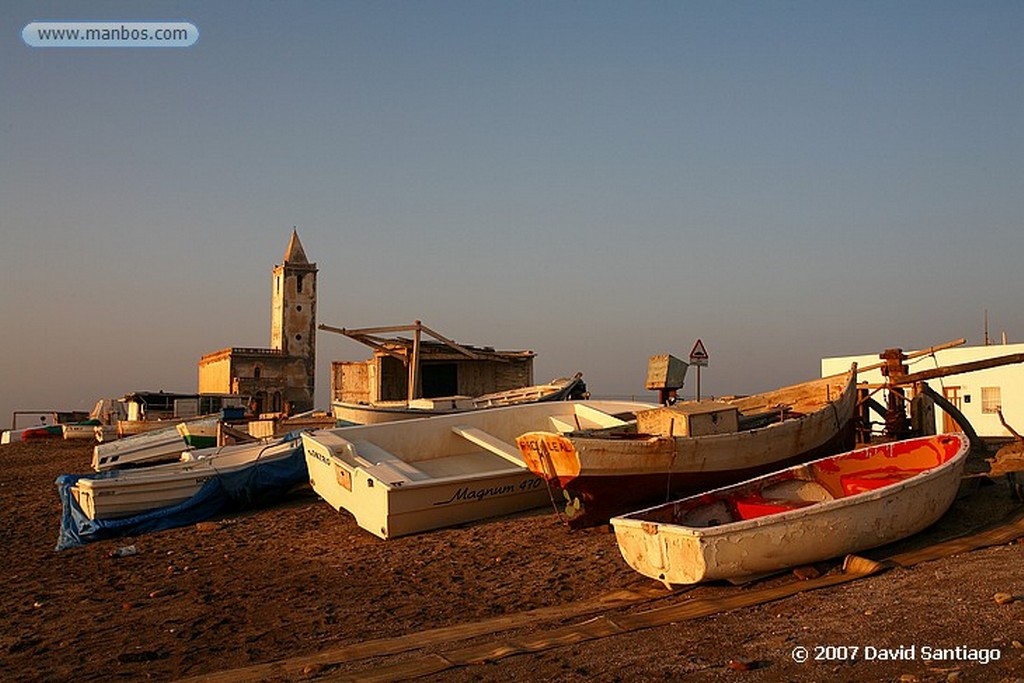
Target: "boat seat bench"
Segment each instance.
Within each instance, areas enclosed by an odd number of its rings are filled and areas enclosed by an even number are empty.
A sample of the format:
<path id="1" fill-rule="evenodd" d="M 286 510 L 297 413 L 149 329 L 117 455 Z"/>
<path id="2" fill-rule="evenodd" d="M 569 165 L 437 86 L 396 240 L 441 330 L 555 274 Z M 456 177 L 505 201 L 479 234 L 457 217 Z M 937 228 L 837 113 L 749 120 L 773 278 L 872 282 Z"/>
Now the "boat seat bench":
<path id="1" fill-rule="evenodd" d="M 558 416 L 552 416 L 548 418 L 553 430 L 563 434 L 584 429 L 594 429 L 594 426 L 585 426 L 580 423 L 580 417 L 596 425 L 596 429 L 608 429 L 626 426 L 627 422 L 614 415 L 585 404 L 576 404 L 575 409 L 575 418 L 571 423 Z"/>
<path id="2" fill-rule="evenodd" d="M 403 481 L 418 481 L 429 479 L 429 475 L 396 455 L 368 441 L 358 441 L 353 444 L 360 458 L 366 462 L 362 469 L 375 478 L 391 483 Z"/>
<path id="3" fill-rule="evenodd" d="M 517 448 L 506 442 L 478 428 L 461 425 L 451 427 L 452 432 L 520 467 L 526 468 L 526 464 Z"/>
<path id="4" fill-rule="evenodd" d="M 626 422 L 613 415 L 584 404 L 579 404 L 575 406 L 575 411 L 578 416 L 594 422 L 601 428 L 621 427 L 627 424 Z"/>

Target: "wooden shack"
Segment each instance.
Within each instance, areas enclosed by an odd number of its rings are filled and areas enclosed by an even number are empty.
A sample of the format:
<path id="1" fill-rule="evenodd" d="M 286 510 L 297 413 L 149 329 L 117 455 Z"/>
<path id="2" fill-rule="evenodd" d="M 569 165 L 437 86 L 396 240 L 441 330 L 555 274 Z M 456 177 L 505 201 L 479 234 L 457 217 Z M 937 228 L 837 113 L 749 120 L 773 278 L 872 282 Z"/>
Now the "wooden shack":
<path id="1" fill-rule="evenodd" d="M 459 396 L 473 396 L 514 389 L 534 384 L 533 373 L 534 352 L 529 350 L 511 351 L 496 350 L 492 347 L 459 344 L 416 321 L 410 325 L 355 329 L 346 329 L 320 325 L 318 329 L 340 333 L 373 348 L 373 357 L 363 361 L 336 361 L 331 363 L 331 400 L 349 403 L 373 404 L 385 401 L 410 401 L 414 399 Z M 401 332 L 411 332 L 411 337 L 390 336 Z"/>

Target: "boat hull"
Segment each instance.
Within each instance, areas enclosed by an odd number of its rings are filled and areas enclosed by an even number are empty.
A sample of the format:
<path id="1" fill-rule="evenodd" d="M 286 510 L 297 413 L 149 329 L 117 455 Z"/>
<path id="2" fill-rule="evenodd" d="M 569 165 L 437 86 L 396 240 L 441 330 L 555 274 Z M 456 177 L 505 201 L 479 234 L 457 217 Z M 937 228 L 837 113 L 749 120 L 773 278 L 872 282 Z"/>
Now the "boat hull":
<path id="1" fill-rule="evenodd" d="M 95 423 L 85 423 L 81 424 L 66 424 L 62 425 L 62 434 L 64 440 L 93 440 L 95 437 L 95 429 L 98 425 Z"/>
<path id="2" fill-rule="evenodd" d="M 376 424 L 434 416 L 460 413 L 489 408 L 552 401 L 566 400 L 586 387 L 578 373 L 575 377 L 554 380 L 550 383 L 488 394 L 474 398 L 462 396 L 420 400 L 425 404 L 421 407 L 400 401 L 371 404 L 336 401 L 332 402 L 332 413 L 335 419 L 351 425 Z"/>
<path id="3" fill-rule="evenodd" d="M 114 441 L 105 441 L 94 447 L 92 467 L 97 471 L 142 465 L 149 465 L 154 463 L 180 459 L 182 452 L 189 448 L 184 441 L 176 423 L 165 423 L 163 428 L 120 438 Z M 211 426 L 215 430 L 218 417 L 204 417 L 186 421 L 191 427 L 196 428 L 201 425 Z"/>
<path id="4" fill-rule="evenodd" d="M 549 493 L 543 481 L 525 467 L 513 442 L 522 430 L 560 425 L 566 430 L 590 419 L 592 426 L 609 426 L 623 421 L 613 416 L 650 408 L 650 404 L 607 401 L 537 403 L 385 424 L 355 426 L 302 434 L 312 488 L 335 509 L 350 511 L 361 528 L 386 539 L 515 512 L 549 504 Z"/>
<path id="5" fill-rule="evenodd" d="M 358 404 L 335 401 L 332 405 L 332 415 L 338 421 L 353 425 L 360 425 L 377 424 L 449 414 L 464 411 L 437 409 L 430 410 L 401 407 L 390 407 L 375 405 Z"/>
<path id="6" fill-rule="evenodd" d="M 790 567 L 809 564 L 891 543 L 919 532 L 937 521 L 949 508 L 956 495 L 970 443 L 962 434 L 949 434 L 875 446 L 827 458 L 700 495 L 611 519 L 623 559 L 637 572 L 671 586 L 720 579 L 734 580 L 776 572 Z"/>
<path id="7" fill-rule="evenodd" d="M 565 504 L 566 522 L 572 528 L 583 528 L 607 522 L 611 517 L 649 505 L 655 500 L 666 501 L 734 483 L 848 449 L 854 445 L 855 436 L 852 424 L 824 442 L 812 447 L 794 447 L 789 457 L 762 451 L 759 458 L 751 457 L 746 462 L 719 469 L 712 468 L 688 467 L 684 459 L 677 459 L 678 464 L 672 469 L 667 465 L 655 471 L 602 474 L 584 474 L 558 481 Z"/>
<path id="8" fill-rule="evenodd" d="M 581 432 L 562 435 L 541 432 L 522 434 L 516 441 L 530 469 L 563 490 L 567 523 L 572 527 L 584 527 L 607 522 L 610 517 L 650 504 L 733 483 L 777 469 L 853 448 L 855 440 L 856 372 L 852 371 L 840 380 L 820 380 L 806 384 L 822 394 L 817 409 L 800 416 L 755 429 L 704 436 L 688 437 L 604 434 L 597 436 Z"/>
<path id="9" fill-rule="evenodd" d="M 81 477 L 71 490 L 83 512 L 90 519 L 113 519 L 133 516 L 152 510 L 166 507 L 186 501 L 198 492 L 206 482 L 222 474 L 237 472 L 258 463 L 269 463 L 293 453 L 294 444 L 285 442 L 276 444 L 259 443 L 193 452 L 189 460 L 141 468 L 109 472 L 106 476 L 94 478 Z"/>
<path id="10" fill-rule="evenodd" d="M 548 503 L 548 493 L 542 480 L 526 470 L 497 466 L 489 472 L 465 477 L 453 477 L 442 480 L 403 483 L 398 486 L 379 480 L 362 468 L 347 468 L 336 461 L 328 447 L 314 434 L 303 436 L 311 486 L 317 494 L 336 510 L 350 512 L 360 527 L 384 540 L 539 507 Z"/>
<path id="11" fill-rule="evenodd" d="M 165 429 L 176 424 L 173 420 L 118 420 L 117 425 L 117 435 L 122 438 Z"/>

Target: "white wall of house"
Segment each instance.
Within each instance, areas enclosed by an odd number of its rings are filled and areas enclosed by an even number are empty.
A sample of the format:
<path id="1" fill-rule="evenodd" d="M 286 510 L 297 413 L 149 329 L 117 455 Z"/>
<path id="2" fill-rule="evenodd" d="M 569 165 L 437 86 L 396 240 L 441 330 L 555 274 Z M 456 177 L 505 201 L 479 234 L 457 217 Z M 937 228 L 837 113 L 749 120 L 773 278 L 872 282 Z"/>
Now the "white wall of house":
<path id="1" fill-rule="evenodd" d="M 1024 364 L 1015 364 L 928 380 L 928 384 L 935 392 L 945 396 L 958 407 L 981 437 L 1007 437 L 1012 435 L 1000 423 L 996 408 L 1001 406 L 1004 417 L 1017 432 L 1024 434 Z M 931 355 L 907 360 L 908 372 L 913 373 L 935 368 L 988 359 L 1006 355 L 1024 353 L 1024 344 L 1001 344 L 988 346 L 960 347 L 938 351 Z M 857 362 L 859 368 L 880 363 L 878 353 L 865 355 L 825 358 L 821 361 L 822 377 L 847 371 L 851 362 Z M 886 381 L 878 369 L 858 374 L 858 381 L 878 385 Z M 936 431 L 941 432 L 946 429 L 944 412 L 936 405 Z M 875 397 L 884 405 L 884 397 Z"/>

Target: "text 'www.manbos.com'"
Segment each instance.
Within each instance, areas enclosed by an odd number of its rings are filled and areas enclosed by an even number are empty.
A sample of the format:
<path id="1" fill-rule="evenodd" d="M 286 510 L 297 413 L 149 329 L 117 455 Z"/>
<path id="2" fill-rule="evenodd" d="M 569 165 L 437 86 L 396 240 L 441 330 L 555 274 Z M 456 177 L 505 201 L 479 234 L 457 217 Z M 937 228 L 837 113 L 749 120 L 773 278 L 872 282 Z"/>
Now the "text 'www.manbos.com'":
<path id="1" fill-rule="evenodd" d="M 25 26 L 22 32 L 23 41 L 30 47 L 189 47 L 195 44 L 199 37 L 199 32 L 195 25 L 187 22 L 32 22 Z"/>

